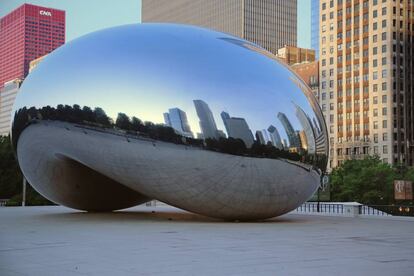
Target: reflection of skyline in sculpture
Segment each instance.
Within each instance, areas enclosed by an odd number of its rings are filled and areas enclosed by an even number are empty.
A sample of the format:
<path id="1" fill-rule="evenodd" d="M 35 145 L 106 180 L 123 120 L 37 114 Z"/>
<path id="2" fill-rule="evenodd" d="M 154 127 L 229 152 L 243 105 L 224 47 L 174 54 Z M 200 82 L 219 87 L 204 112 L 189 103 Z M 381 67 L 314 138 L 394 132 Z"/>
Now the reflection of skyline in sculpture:
<path id="1" fill-rule="evenodd" d="M 206 103 L 202 100 L 193 100 L 197 114 L 198 115 L 200 128 L 202 132 L 203 138 L 206 139 L 210 138 L 213 139 L 217 139 L 219 138 L 219 134 L 216 123 L 215 122 L 213 114 L 207 103 Z"/>
<path id="2" fill-rule="evenodd" d="M 274 125 L 270 125 L 268 128 L 268 130 L 272 144 L 277 148 L 279 149 L 283 149 L 283 144 L 282 144 L 280 135 L 277 129 Z"/>
<path id="3" fill-rule="evenodd" d="M 49 199 L 73 208 L 96 211 L 122 209 L 152 199 L 156 199 L 186 210 L 204 215 L 234 220 L 260 219 L 282 214 L 294 209 L 311 196 L 320 183 L 320 177 L 326 167 L 326 156 L 306 155 L 306 151 L 275 148 L 267 141 L 266 145 L 255 143 L 248 149 L 242 139 L 224 138 L 225 127 L 220 116 L 221 111 L 229 110 L 230 114 L 245 118 L 245 127 L 255 131 L 274 125 L 282 138 L 288 139 L 277 113 L 284 112 L 295 130 L 304 130 L 296 116 L 294 103 L 300 106 L 310 118 L 316 117 L 325 136 L 326 129 L 315 99 L 306 97 L 307 90 L 292 83 L 290 69 L 252 49 L 241 47 L 223 40 L 228 35 L 188 26 L 160 24 L 137 24 L 103 30 L 74 41 L 51 53 L 23 84 L 14 105 L 13 132 L 12 138 L 21 169 L 30 183 Z M 164 124 L 163 113 L 168 112 L 167 122 L 171 124 L 169 109 L 178 107 L 185 112 L 192 132 L 204 133 L 205 140 L 188 138 Z M 262 131 L 264 139 L 270 134 Z M 87 60 L 82 53 L 86 51 L 88 55 Z"/>
<path id="4" fill-rule="evenodd" d="M 292 126 L 292 125 L 289 120 L 285 114 L 286 113 L 279 112 L 277 116 L 284 128 L 288 137 L 289 143 L 289 147 L 292 148 L 299 148 L 301 147 L 300 140 L 297 133 L 296 132 Z"/>
<path id="5" fill-rule="evenodd" d="M 231 137 L 236 139 L 240 139 L 245 143 L 246 147 L 250 148 L 254 142 L 254 138 L 252 133 L 245 119 L 244 118 L 232 117 L 226 112 L 223 111 L 221 114 L 221 117 L 225 126 L 229 138 Z"/>
<path id="6" fill-rule="evenodd" d="M 164 118 L 165 124 L 171 127 L 175 130 L 177 131 L 184 136 L 192 138 L 194 137 L 190 127 L 188 121 L 186 113 L 182 110 L 178 108 L 170 108 L 168 112 L 164 113 Z"/>
<path id="7" fill-rule="evenodd" d="M 257 141 L 261 144 L 264 145 L 266 145 L 266 141 L 264 136 L 263 131 L 257 130 L 255 134 L 256 140 Z"/>
<path id="8" fill-rule="evenodd" d="M 296 115 L 300 122 L 302 127 L 302 131 L 300 132 L 300 136 L 302 147 L 308 151 L 308 153 L 314 154 L 315 152 L 315 131 L 313 127 L 312 123 L 310 119 L 303 110 L 302 108 L 295 104 L 296 111 Z"/>

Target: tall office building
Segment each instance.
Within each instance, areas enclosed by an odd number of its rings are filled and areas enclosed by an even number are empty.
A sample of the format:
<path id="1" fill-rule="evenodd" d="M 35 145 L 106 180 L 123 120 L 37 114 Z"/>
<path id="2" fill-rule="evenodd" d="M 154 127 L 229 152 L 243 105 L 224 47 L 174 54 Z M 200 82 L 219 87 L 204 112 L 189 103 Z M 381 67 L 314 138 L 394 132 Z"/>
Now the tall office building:
<path id="1" fill-rule="evenodd" d="M 193 100 L 194 103 L 197 115 L 198 115 L 200 128 L 202 132 L 202 137 L 205 139 L 211 138 L 212 139 L 219 139 L 221 136 L 217 128 L 213 114 L 207 103 L 201 100 Z"/>
<path id="2" fill-rule="evenodd" d="M 297 0 L 216 0 L 142 0 L 142 22 L 163 22 L 189 24 L 208 28 L 228 33 L 245 39 L 261 46 L 276 55 L 278 49 L 286 45 L 296 46 L 297 42 Z"/>
<path id="3" fill-rule="evenodd" d="M 245 119 L 243 118 L 231 117 L 228 113 L 223 111 L 221 114 L 222 119 L 226 129 L 227 134 L 229 138 L 241 139 L 248 148 L 252 146 L 254 142 L 254 138 L 252 133 Z"/>
<path id="4" fill-rule="evenodd" d="M 22 5 L 0 19 L 0 88 L 3 87 L 4 83 L 15 79 L 24 79 L 29 71 L 29 62 L 50 52 L 65 43 L 65 11 L 27 4 Z"/>
<path id="5" fill-rule="evenodd" d="M 320 5 L 320 102 L 325 115 L 330 137 L 330 148 L 329 167 L 335 167 L 350 158 L 361 158 L 367 155 L 379 155 L 383 161 L 393 164 L 402 163 L 413 166 L 414 144 L 414 74 L 413 62 L 414 50 L 413 32 L 414 26 L 414 2 L 410 0 L 339 0 L 335 1 L 321 0 Z"/>
<path id="6" fill-rule="evenodd" d="M 185 112 L 178 108 L 171 108 L 168 113 L 164 113 L 164 118 L 165 124 L 171 127 L 184 136 L 191 138 L 193 138 L 194 137 L 188 122 L 187 116 Z"/>
<path id="7" fill-rule="evenodd" d="M 316 59 L 320 58 L 319 57 L 319 4 L 320 0 L 311 0 L 311 48 L 315 51 Z"/>

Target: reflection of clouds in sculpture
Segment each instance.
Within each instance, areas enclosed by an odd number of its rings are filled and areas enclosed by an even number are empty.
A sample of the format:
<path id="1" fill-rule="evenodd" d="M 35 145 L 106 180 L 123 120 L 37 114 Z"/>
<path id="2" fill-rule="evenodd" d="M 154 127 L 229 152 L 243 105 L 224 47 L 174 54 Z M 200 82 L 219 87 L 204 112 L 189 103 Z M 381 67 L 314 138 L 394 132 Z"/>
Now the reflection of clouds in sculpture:
<path id="1" fill-rule="evenodd" d="M 324 171 L 326 164 L 326 130 L 321 112 L 314 98 L 309 96 L 308 88 L 289 69 L 260 47 L 229 35 L 188 26 L 161 24 L 142 24 L 125 26 L 96 32 L 68 43 L 50 54 L 23 83 L 14 108 L 13 141 L 18 144 L 17 151 L 23 171 L 37 189 L 56 202 L 81 209 L 101 208 L 98 201 L 81 193 L 63 193 L 72 189 L 72 181 L 97 183 L 102 180 L 105 184 L 99 189 L 102 196 L 115 189 L 119 194 L 111 208 L 116 209 L 126 190 L 117 190 L 117 185 L 125 186 L 142 201 L 155 198 L 194 212 L 225 218 L 253 218 L 266 217 L 287 212 L 308 198 L 318 185 L 320 171 Z M 56 190 L 46 164 L 52 164 L 67 177 L 62 182 L 63 188 Z M 45 170 L 43 176 L 31 171 L 29 159 Z M 76 176 L 68 171 L 79 169 L 86 176 L 80 179 L 70 179 Z M 32 148 L 32 143 L 37 143 L 36 154 L 22 150 Z M 41 137 L 57 147 L 49 148 L 46 141 L 43 148 Z M 40 131 L 50 131 L 49 137 L 38 136 Z"/>

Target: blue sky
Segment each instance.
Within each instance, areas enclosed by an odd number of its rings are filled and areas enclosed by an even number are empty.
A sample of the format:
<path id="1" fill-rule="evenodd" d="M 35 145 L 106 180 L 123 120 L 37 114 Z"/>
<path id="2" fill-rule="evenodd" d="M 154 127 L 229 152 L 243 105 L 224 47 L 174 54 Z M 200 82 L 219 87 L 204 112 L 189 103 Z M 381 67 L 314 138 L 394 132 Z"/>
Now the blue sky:
<path id="1" fill-rule="evenodd" d="M 25 0 L 0 0 L 0 17 L 4 15 L 24 3 L 29 3 L 42 6 L 66 10 L 66 37 L 68 41 L 90 32 L 104 28 L 120 25 L 140 22 L 141 8 L 141 0 L 120 0 L 116 1 L 112 0 Z M 298 46 L 303 47 L 310 48 L 311 43 L 310 36 L 310 10 L 311 12 L 310 0 L 298 0 Z"/>

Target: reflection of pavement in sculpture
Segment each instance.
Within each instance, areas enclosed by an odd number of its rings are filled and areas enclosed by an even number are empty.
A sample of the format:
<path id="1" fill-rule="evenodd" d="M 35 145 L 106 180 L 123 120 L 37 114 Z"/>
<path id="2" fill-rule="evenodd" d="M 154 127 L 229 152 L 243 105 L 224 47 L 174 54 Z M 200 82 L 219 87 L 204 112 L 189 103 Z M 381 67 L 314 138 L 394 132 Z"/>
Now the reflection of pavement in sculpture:
<path id="1" fill-rule="evenodd" d="M 59 122 L 41 122 L 27 127 L 19 137 L 18 151 L 19 161 L 29 182 L 43 183 L 37 189 L 47 197 L 58 203 L 75 208 L 90 210 L 108 210 L 129 207 L 154 198 L 186 210 L 214 217 L 229 219 L 254 219 L 272 217 L 288 212 L 307 199 L 317 187 L 319 183 L 319 174 L 285 162 L 273 159 L 244 157 L 214 152 L 182 145 L 144 139 L 127 139 L 121 136 L 112 135 Z M 38 169 L 45 173 L 37 174 Z"/>

